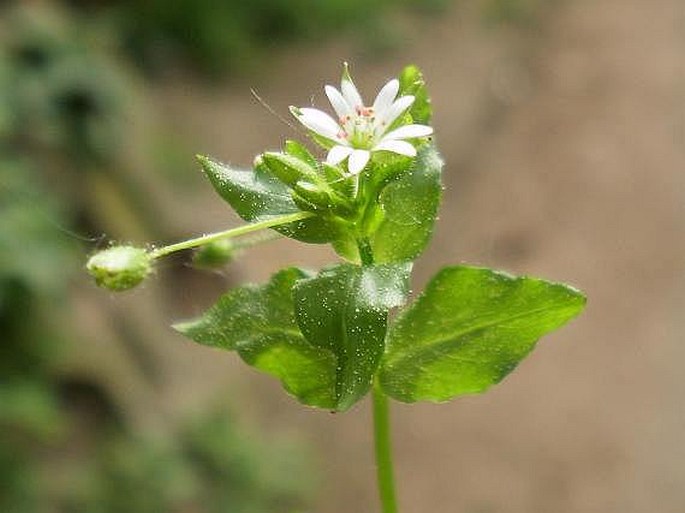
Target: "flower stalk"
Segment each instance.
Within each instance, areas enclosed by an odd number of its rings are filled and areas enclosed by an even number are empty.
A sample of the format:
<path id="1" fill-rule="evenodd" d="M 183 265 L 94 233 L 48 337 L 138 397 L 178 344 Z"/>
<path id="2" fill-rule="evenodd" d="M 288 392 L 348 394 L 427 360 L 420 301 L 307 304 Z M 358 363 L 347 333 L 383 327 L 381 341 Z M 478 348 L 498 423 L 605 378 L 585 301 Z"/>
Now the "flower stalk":
<path id="1" fill-rule="evenodd" d="M 86 265 L 88 271 L 98 286 L 117 292 L 129 290 L 143 282 L 154 270 L 153 266 L 154 260 L 182 250 L 195 248 L 229 240 L 233 238 L 261 230 L 299 221 L 315 216 L 313 212 L 298 212 L 290 214 L 277 216 L 261 221 L 218 232 L 205 235 L 151 250 L 127 245 L 113 246 L 92 255 Z M 255 240 L 251 243 L 246 244 L 245 247 L 259 242 Z"/>
<path id="2" fill-rule="evenodd" d="M 151 258 L 156 259 L 178 251 L 194 248 L 217 241 L 236 237 L 264 229 L 299 221 L 314 216 L 312 212 L 298 212 L 294 213 L 275 217 L 262 221 L 248 224 L 227 230 L 204 235 L 199 237 L 190 239 L 153 250 L 149 253 Z"/>

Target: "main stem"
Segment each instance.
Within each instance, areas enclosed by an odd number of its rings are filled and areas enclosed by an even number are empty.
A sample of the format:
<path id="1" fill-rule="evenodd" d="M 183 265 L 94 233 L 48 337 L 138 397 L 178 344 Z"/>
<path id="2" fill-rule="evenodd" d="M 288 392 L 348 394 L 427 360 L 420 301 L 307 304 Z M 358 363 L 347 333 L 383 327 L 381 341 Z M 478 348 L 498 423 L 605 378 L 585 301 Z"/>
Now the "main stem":
<path id="1" fill-rule="evenodd" d="M 272 218 L 262 221 L 244 225 L 231 229 L 202 236 L 166 246 L 156 249 L 150 252 L 151 258 L 159 258 L 175 252 L 200 246 L 216 241 L 241 236 L 256 231 L 294 222 L 314 216 L 312 212 L 296 212 L 298 213 L 289 214 Z"/>
<path id="2" fill-rule="evenodd" d="M 397 503 L 395 489 L 392 456 L 392 450 L 390 432 L 390 420 L 388 399 L 380 387 L 377 378 L 374 382 L 372 391 L 373 405 L 374 437 L 378 487 L 382 510 L 382 513 L 397 513 Z M 368 237 L 361 236 L 357 240 L 361 263 L 365 266 L 373 265 L 374 261 L 372 248 Z"/>
<path id="3" fill-rule="evenodd" d="M 377 479 L 382 509 L 382 513 L 397 513 L 397 505 L 394 481 L 390 432 L 389 406 L 387 397 L 380 388 L 376 380 L 373 387 L 373 410 L 375 445 L 375 450 L 377 469 Z"/>

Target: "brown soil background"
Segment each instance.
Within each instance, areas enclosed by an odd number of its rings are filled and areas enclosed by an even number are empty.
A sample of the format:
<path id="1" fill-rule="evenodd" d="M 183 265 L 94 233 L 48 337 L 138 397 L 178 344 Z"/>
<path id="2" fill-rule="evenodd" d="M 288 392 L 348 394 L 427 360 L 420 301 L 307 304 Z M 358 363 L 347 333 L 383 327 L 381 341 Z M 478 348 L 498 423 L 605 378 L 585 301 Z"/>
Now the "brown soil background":
<path id="1" fill-rule="evenodd" d="M 572 283 L 588 293 L 588 311 L 566 328 L 542 341 L 537 350 L 507 380 L 487 394 L 440 405 L 392 405 L 401 511 L 408 512 L 518 513 L 677 513 L 685 511 L 685 397 L 684 361 L 685 251 L 685 5 L 679 0 L 566 0 L 550 8 L 538 30 L 493 30 L 474 22 L 468 8 L 453 9 L 447 16 L 408 28 L 404 50 L 379 60 L 356 58 L 349 44 L 341 42 L 314 50 L 298 48 L 269 63 L 269 71 L 249 84 L 235 84 L 228 90 L 208 90 L 179 78 L 161 88 L 156 98 L 171 128 L 200 142 L 195 150 L 234 163 L 248 164 L 265 147 L 277 148 L 288 129 L 249 96 L 250 85 L 280 113 L 291 103 L 325 105 L 322 86 L 338 77 L 340 61 L 350 59 L 362 90 L 368 95 L 408 61 L 423 67 L 434 99 L 437 140 L 446 160 L 444 205 L 432 246 L 417 264 L 416 290 L 442 265 L 464 261 Z M 151 430 L 165 429 L 167 419 L 190 409 L 199 410 L 218 396 L 229 396 L 243 416 L 269 433 L 292 433 L 313 443 L 319 452 L 322 488 L 316 513 L 376 512 L 369 403 L 362 403 L 348 414 L 336 415 L 304 409 L 283 394 L 277 382 L 244 366 L 234 357 L 195 346 L 168 330 L 168 320 L 200 312 L 227 284 L 263 280 L 281 265 L 294 264 L 316 267 L 334 259 L 330 250 L 280 241 L 266 248 L 258 248 L 223 275 L 201 278 L 211 291 L 200 293 L 198 285 L 175 288 L 176 303 L 161 317 L 146 306 L 164 284 L 151 285 L 127 298 L 106 298 L 109 305 L 136 319 L 165 344 L 150 341 L 148 349 L 159 357 L 160 381 L 154 393 L 147 392 L 142 379 L 102 337 L 79 354 L 84 369 L 109 345 L 106 369 L 99 378 L 110 383 L 134 421 Z M 219 230 L 235 219 L 206 186 L 201 196 L 175 199 L 172 214 L 181 231 Z M 90 330 L 110 321 L 99 315 L 99 305 L 83 298 L 80 311 L 89 312 Z"/>

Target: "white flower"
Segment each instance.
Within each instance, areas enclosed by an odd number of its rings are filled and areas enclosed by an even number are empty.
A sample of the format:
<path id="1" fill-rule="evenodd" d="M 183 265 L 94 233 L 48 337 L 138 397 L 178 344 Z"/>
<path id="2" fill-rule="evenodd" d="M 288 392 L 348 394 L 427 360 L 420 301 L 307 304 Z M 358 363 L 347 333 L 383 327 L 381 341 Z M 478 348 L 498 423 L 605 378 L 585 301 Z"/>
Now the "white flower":
<path id="1" fill-rule="evenodd" d="M 399 81 L 394 79 L 385 84 L 378 94 L 372 106 L 365 106 L 360 94 L 345 69 L 341 83 L 341 91 L 330 85 L 325 86 L 325 91 L 338 117 L 338 121 L 319 109 L 291 107 L 291 111 L 304 126 L 331 144 L 326 161 L 329 164 L 335 165 L 348 159 L 348 168 L 350 175 L 357 175 L 363 171 L 371 157 L 371 152 L 386 151 L 412 157 L 416 155 L 416 148 L 407 139 L 429 136 L 434 132 L 431 126 L 417 124 L 404 125 L 388 132 L 389 128 L 414 102 L 414 96 L 408 95 L 397 98 L 399 90 Z"/>

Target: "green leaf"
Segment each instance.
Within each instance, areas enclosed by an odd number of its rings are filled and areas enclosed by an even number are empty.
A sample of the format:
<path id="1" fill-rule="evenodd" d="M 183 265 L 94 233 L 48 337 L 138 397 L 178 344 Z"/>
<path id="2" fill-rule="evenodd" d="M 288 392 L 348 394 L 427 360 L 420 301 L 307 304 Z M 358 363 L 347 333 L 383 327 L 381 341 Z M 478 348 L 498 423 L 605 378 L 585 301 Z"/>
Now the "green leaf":
<path id="1" fill-rule="evenodd" d="M 407 293 L 411 263 L 402 263 L 360 267 L 355 265 L 345 264 L 322 270 L 317 277 L 299 281 L 294 288 L 296 318 L 302 332 L 313 346 L 335 354 L 337 366 L 335 391 L 338 410 L 346 410 L 364 396 L 369 390 L 384 350 L 388 311 L 404 302 Z"/>
<path id="2" fill-rule="evenodd" d="M 429 124 L 432 116 L 432 108 L 430 99 L 428 95 L 424 78 L 418 67 L 411 65 L 404 68 L 399 77 L 400 84 L 399 95 L 412 95 L 416 98 L 409 112 L 412 118 L 413 122 L 421 124 Z"/>
<path id="3" fill-rule="evenodd" d="M 249 221 L 260 221 L 272 217 L 301 211 L 292 199 L 290 189 L 284 184 L 268 174 L 259 166 L 253 171 L 237 170 L 204 156 L 197 156 L 203 170 L 215 189 L 223 199 L 227 201 L 242 219 Z M 344 229 L 341 223 L 330 217 L 317 216 L 274 228 L 279 233 L 298 240 L 311 243 L 326 243 L 343 236 Z"/>
<path id="4" fill-rule="evenodd" d="M 337 408 L 336 387 L 337 357 L 330 349 L 312 344 L 304 338 L 295 321 L 292 290 L 298 280 L 310 277 L 307 272 L 294 268 L 281 271 L 273 276 L 269 283 L 261 286 L 246 286 L 235 289 L 222 296 L 219 301 L 199 318 L 192 321 L 176 324 L 174 328 L 200 344 L 230 350 L 236 350 L 244 361 L 255 368 L 280 378 L 285 389 L 304 404 L 329 409 Z"/>
<path id="5" fill-rule="evenodd" d="M 431 237 L 441 197 L 441 173 L 443 161 L 433 145 L 424 145 L 419 150 L 414 166 L 382 190 L 379 200 L 381 214 L 371 242 L 376 262 L 392 262 L 414 260 L 425 248 Z"/>
<path id="6" fill-rule="evenodd" d="M 577 315 L 584 307 L 586 300 L 580 292 L 568 286 L 528 277 L 516 277 L 484 268 L 458 266 L 445 268 L 436 275 L 416 302 L 403 312 L 388 334 L 387 347 L 380 371 L 381 384 L 386 393 L 395 399 L 405 402 L 424 400 L 437 402 L 448 400 L 460 395 L 483 392 L 509 374 L 532 349 L 541 336 L 558 328 Z"/>

